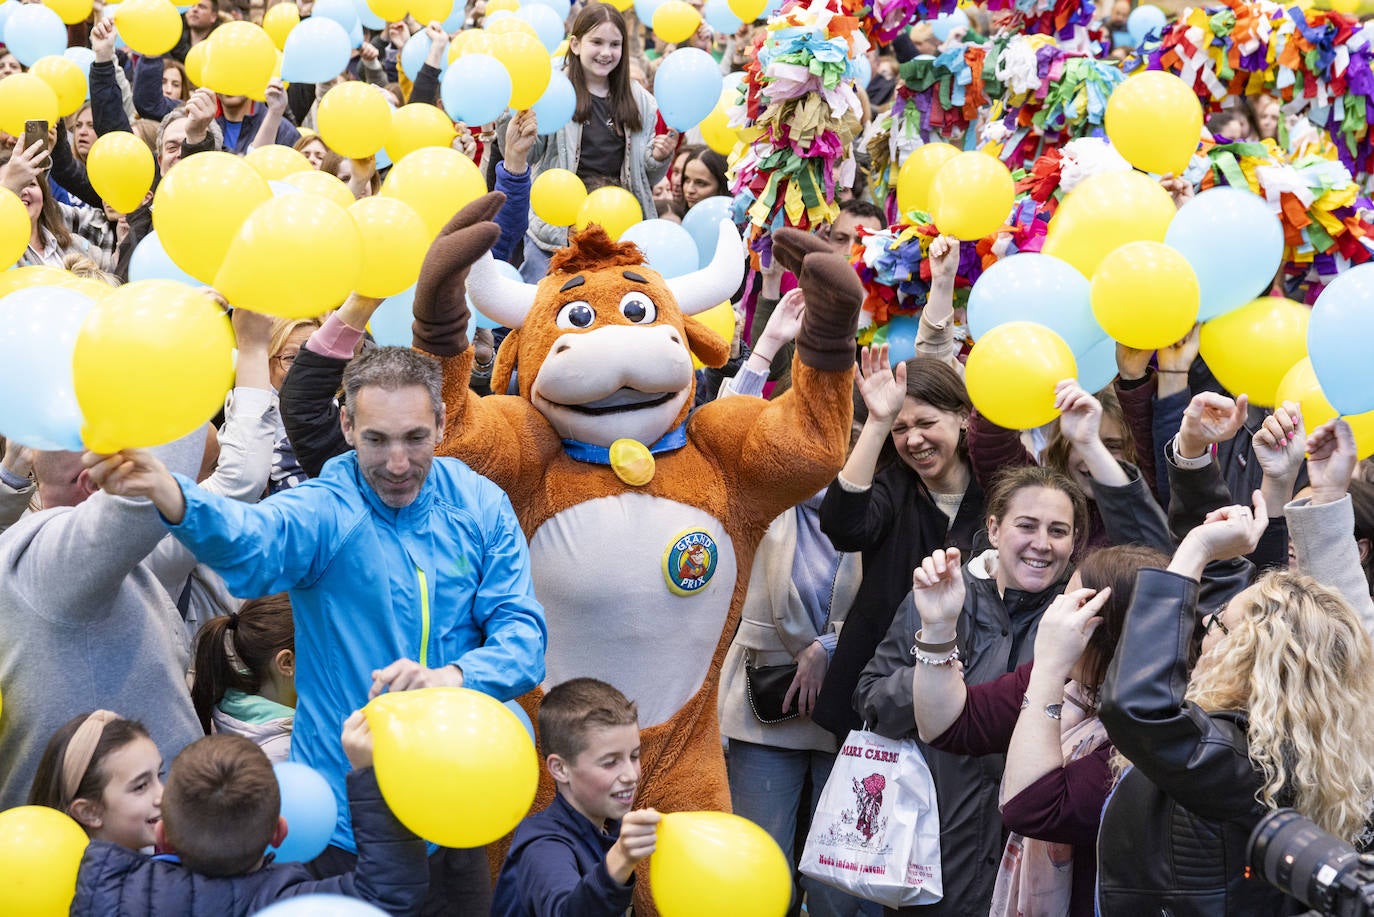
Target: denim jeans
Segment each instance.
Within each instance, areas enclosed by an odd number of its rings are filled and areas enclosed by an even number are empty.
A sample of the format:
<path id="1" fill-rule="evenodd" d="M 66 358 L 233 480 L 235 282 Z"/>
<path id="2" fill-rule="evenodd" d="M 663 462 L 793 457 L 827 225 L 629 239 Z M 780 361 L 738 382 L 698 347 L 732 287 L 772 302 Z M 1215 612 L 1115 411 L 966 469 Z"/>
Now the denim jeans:
<path id="1" fill-rule="evenodd" d="M 551 259 L 551 255 L 540 248 L 536 243 L 532 235 L 527 234 L 525 238 L 524 251 L 524 259 L 519 269 L 523 280 L 529 283 L 538 283 L 547 273 Z"/>
<path id="2" fill-rule="evenodd" d="M 754 822 L 765 829 L 795 864 L 793 854 L 799 814 L 804 816 L 803 829 L 809 825 L 821 792 L 835 760 L 834 753 L 780 748 L 730 739 L 727 763 L 733 812 Z M 883 913 L 880 905 L 849 895 L 823 883 L 798 875 L 800 890 L 805 896 L 807 911 L 811 917 L 878 917 Z M 802 795 L 808 772 L 813 786 L 809 808 L 801 813 Z"/>

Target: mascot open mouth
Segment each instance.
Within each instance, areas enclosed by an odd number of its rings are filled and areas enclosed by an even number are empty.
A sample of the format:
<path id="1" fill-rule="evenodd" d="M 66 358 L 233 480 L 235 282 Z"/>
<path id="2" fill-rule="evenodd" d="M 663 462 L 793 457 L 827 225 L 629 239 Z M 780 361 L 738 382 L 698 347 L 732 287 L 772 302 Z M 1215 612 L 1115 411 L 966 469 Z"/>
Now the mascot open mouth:
<path id="1" fill-rule="evenodd" d="M 560 407 L 590 415 L 605 415 L 625 412 L 660 406 L 668 402 L 681 393 L 669 392 L 661 394 L 646 393 L 632 388 L 622 387 L 610 395 L 600 399 L 580 404 L 568 404 L 549 402 Z"/>

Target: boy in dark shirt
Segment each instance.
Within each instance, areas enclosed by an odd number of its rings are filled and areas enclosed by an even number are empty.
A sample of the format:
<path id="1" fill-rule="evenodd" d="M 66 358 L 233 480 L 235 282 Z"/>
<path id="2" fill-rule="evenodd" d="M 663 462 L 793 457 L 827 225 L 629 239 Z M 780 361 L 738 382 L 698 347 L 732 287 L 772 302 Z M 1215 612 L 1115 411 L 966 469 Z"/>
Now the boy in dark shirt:
<path id="1" fill-rule="evenodd" d="M 539 713 L 540 737 L 548 768 L 557 788 L 556 798 L 545 811 L 527 817 L 516 830 L 493 895 L 492 917 L 612 917 L 623 913 L 631 906 L 635 866 L 654 852 L 659 814 L 652 809 L 632 810 L 640 776 L 640 746 L 636 706 L 611 685 L 587 677 L 562 683 L 545 694 Z"/>

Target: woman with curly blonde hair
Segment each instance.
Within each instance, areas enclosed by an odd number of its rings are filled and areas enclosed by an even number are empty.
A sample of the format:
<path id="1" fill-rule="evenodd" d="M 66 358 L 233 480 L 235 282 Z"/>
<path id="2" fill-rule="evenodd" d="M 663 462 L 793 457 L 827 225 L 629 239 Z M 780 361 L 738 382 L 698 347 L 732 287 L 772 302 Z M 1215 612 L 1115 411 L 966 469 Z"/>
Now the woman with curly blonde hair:
<path id="1" fill-rule="evenodd" d="M 1358 549 L 1349 533 L 1353 512 L 1346 490 L 1355 457 L 1353 438 L 1345 421 L 1332 421 L 1306 439 L 1314 496 L 1285 506 L 1304 572 L 1270 572 L 1231 599 L 1219 612 L 1197 619 L 1199 581 L 1207 564 L 1252 552 L 1269 521 L 1264 497 L 1256 491 L 1253 506 L 1219 508 L 1184 538 L 1167 570 L 1142 569 L 1115 659 L 1105 680 L 1100 717 L 1112 741 L 1130 763 L 1104 809 L 1099 840 L 1098 913 L 1243 914 L 1297 914 L 1306 909 L 1248 871 L 1245 851 L 1250 832 L 1267 811 L 1289 805 L 1330 833 L 1363 847 L 1374 798 L 1374 646 L 1361 618 L 1341 594 L 1321 583 L 1343 582 L 1342 568 L 1358 568 Z M 1190 675 L 1188 665 L 1201 626 L 1201 655 Z"/>

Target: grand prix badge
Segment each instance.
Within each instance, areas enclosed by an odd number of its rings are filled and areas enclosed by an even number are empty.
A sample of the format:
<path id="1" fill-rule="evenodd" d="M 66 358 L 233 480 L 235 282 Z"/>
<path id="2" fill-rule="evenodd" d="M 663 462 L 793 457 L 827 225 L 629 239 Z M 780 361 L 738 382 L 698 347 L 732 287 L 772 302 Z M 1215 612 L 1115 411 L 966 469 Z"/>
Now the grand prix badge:
<path id="1" fill-rule="evenodd" d="M 710 581 L 716 570 L 718 559 L 718 546 L 710 534 L 700 529 L 688 529 L 678 535 L 664 551 L 662 563 L 665 580 L 670 590 L 676 595 L 688 597 L 700 592 Z"/>

